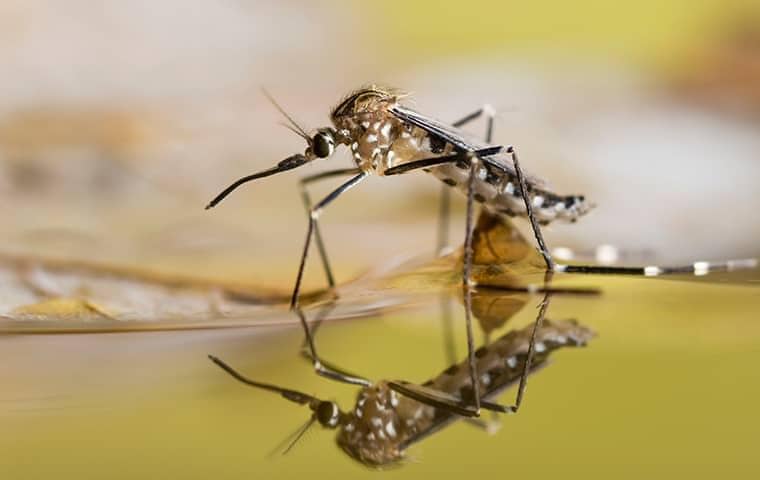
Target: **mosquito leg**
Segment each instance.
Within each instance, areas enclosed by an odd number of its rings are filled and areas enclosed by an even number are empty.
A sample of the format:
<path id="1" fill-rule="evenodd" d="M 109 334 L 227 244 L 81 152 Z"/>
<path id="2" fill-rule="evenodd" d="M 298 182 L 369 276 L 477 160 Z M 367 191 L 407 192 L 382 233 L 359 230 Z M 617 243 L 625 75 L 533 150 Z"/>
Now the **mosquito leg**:
<path id="1" fill-rule="evenodd" d="M 480 390 L 480 385 L 474 352 L 475 352 L 472 324 L 472 296 L 471 273 L 473 252 L 472 250 L 473 232 L 474 200 L 475 179 L 481 163 L 477 157 L 470 156 L 470 171 L 468 185 L 466 215 L 466 227 L 464 247 L 463 274 L 462 278 L 463 282 L 468 352 L 468 361 L 473 390 L 474 406 L 478 416 L 479 414 L 481 405 Z"/>
<path id="2" fill-rule="evenodd" d="M 473 384 L 475 407 L 473 411 L 475 416 L 479 416 L 481 404 L 479 385 L 474 353 L 474 341 L 472 329 L 471 300 L 471 288 L 470 281 L 472 261 L 473 221 L 475 177 L 480 167 L 479 156 L 486 156 L 495 154 L 501 151 L 500 145 L 471 152 L 459 152 L 455 154 L 418 160 L 393 167 L 385 171 L 384 175 L 392 175 L 399 174 L 414 170 L 463 160 L 467 160 L 470 164 L 470 172 L 468 184 L 467 212 L 466 223 L 465 252 L 463 275 L 463 286 L 465 293 L 465 302 L 469 366 L 470 364 L 470 374 Z"/>
<path id="3" fill-rule="evenodd" d="M 300 186 L 302 201 L 308 214 L 311 210 L 311 199 L 307 187 L 308 184 L 321 180 L 339 176 L 354 175 L 360 172 L 358 168 L 350 168 L 348 169 L 339 169 L 327 171 L 304 177 L 300 181 Z M 314 235 L 317 247 L 324 269 L 329 288 L 332 289 L 336 286 L 334 278 L 321 234 L 317 223 L 315 221 L 314 230 Z"/>
<path id="4" fill-rule="evenodd" d="M 461 127 L 483 115 L 487 116 L 487 125 L 485 137 L 485 142 L 489 144 L 492 140 L 493 126 L 493 122 L 495 115 L 495 110 L 491 105 L 485 104 L 479 109 L 451 124 L 455 127 Z"/>
<path id="5" fill-rule="evenodd" d="M 448 246 L 449 236 L 451 192 L 447 185 L 443 185 L 441 191 L 440 198 L 438 224 L 437 245 L 437 251 L 440 255 Z M 485 138 L 485 143 L 490 143 L 492 139 L 493 126 L 493 122 L 495 114 L 493 108 L 489 105 L 484 105 L 483 107 L 453 123 L 453 126 L 458 127 L 462 126 L 478 118 L 484 114 L 487 116 L 487 124 Z"/>
<path id="6" fill-rule="evenodd" d="M 428 168 L 445 164 L 455 163 L 464 160 L 468 161 L 472 157 L 484 157 L 502 152 L 505 149 L 501 146 L 492 146 L 469 152 L 459 152 L 448 155 L 428 158 L 408 162 L 389 168 L 383 172 L 383 176 L 388 176 L 401 174 L 416 170 Z"/>
<path id="7" fill-rule="evenodd" d="M 298 306 L 299 295 L 307 257 L 316 222 L 326 206 L 328 205 L 346 191 L 358 184 L 368 176 L 368 172 L 362 172 L 353 177 L 328 195 L 315 206 L 310 209 L 309 221 L 306 238 L 293 292 L 290 305 L 291 310 L 295 310 Z"/>
<path id="8" fill-rule="evenodd" d="M 481 405 L 480 385 L 476 362 L 472 323 L 472 287 L 468 284 L 463 284 L 464 294 L 464 302 L 467 338 L 468 364 L 471 383 L 473 390 L 473 395 L 474 407 L 479 417 Z M 469 281 L 469 270 L 464 281 Z"/>
<path id="9" fill-rule="evenodd" d="M 329 314 L 337 305 L 336 301 L 331 301 L 323 306 L 317 313 L 312 323 L 312 327 L 310 329 L 310 333 L 312 338 L 316 337 L 316 333 L 321 326 L 324 320 Z M 308 348 L 310 344 L 308 336 L 305 336 L 301 346 L 301 348 L 305 353 Z M 311 358 L 311 355 L 307 353 L 309 358 Z"/>
<path id="10" fill-rule="evenodd" d="M 400 394 L 424 404 L 437 408 L 450 413 L 470 418 L 479 416 L 479 412 L 468 401 L 445 392 L 423 386 L 401 381 L 387 381 L 388 387 Z M 489 401 L 481 400 L 481 408 L 488 410 L 504 413 L 511 413 L 505 407 Z"/>
<path id="11" fill-rule="evenodd" d="M 527 185 L 524 175 L 520 167 L 518 157 L 515 148 L 511 146 L 506 151 L 511 155 L 520 186 L 527 214 L 536 240 L 538 244 L 539 250 L 543 257 L 548 271 L 554 271 L 554 263 L 545 242 L 539 225 L 532 208 L 532 201 L 528 192 Z"/>
<path id="12" fill-rule="evenodd" d="M 348 372 L 321 360 L 317 353 L 312 329 L 310 327 L 303 312 L 300 308 L 296 307 L 296 312 L 301 322 L 306 338 L 305 344 L 302 348 L 302 352 L 306 357 L 312 361 L 315 372 L 319 375 L 329 379 L 345 383 L 363 386 L 369 386 L 373 383 L 360 376 Z M 317 326 L 321 322 L 326 314 L 334 308 L 334 303 L 322 309 L 318 314 L 317 319 Z"/>
<path id="13" fill-rule="evenodd" d="M 547 290 L 539 306 L 539 310 L 534 324 L 525 363 L 522 372 L 514 405 L 508 408 L 516 414 L 521 404 L 527 384 L 527 378 L 531 370 L 531 365 L 535 351 L 535 342 L 537 333 L 543 323 L 551 298 L 551 292 Z M 550 282 L 552 275 L 552 271 L 547 271 L 544 281 L 545 285 Z"/>
<path id="14" fill-rule="evenodd" d="M 300 306 L 296 311 L 299 317 L 304 333 L 304 338 L 301 344 L 300 351 L 303 357 L 312 362 L 318 362 L 325 364 L 317 358 L 314 339 L 317 331 L 326 317 L 336 306 L 335 302 L 331 301 L 319 310 L 312 322 L 312 326 L 310 327 Z"/>
<path id="15" fill-rule="evenodd" d="M 689 265 L 671 266 L 654 266 L 656 265 L 634 267 L 616 266 L 581 265 L 572 265 L 556 264 L 556 271 L 566 273 L 610 275 L 628 275 L 652 277 L 668 275 L 689 275 L 700 276 L 716 272 L 730 272 L 740 270 L 757 268 L 759 260 L 752 258 L 739 259 L 717 262 L 695 262 Z"/>
<path id="16" fill-rule="evenodd" d="M 453 126 L 458 128 L 463 126 L 470 122 L 475 120 L 479 118 L 482 114 L 492 107 L 485 105 L 479 109 L 475 111 L 452 123 Z"/>
<path id="17" fill-rule="evenodd" d="M 443 255 L 449 245 L 449 234 L 451 193 L 448 185 L 442 183 L 439 205 L 438 225 L 437 236 L 436 255 Z"/>
<path id="18" fill-rule="evenodd" d="M 526 358 L 520 378 L 514 405 L 503 407 L 505 413 L 517 413 L 523 400 L 527 384 L 527 378 L 531 371 L 533 358 L 535 353 L 535 348 L 537 332 L 541 329 L 550 301 L 552 292 L 547 288 L 541 302 L 538 306 L 538 312 L 533 327 Z M 551 271 L 547 271 L 544 278 L 544 283 L 548 285 L 551 281 L 553 274 Z"/>
<path id="19" fill-rule="evenodd" d="M 456 360 L 455 347 L 453 339 L 451 303 L 447 294 L 443 294 L 440 299 L 444 337 L 444 349 L 447 359 L 447 363 L 454 363 Z M 442 252 L 448 245 L 449 220 L 450 200 L 450 188 L 444 184 L 442 189 L 439 216 L 438 243 L 438 252 Z M 481 115 L 486 114 L 487 118 L 487 125 L 485 137 L 486 143 L 491 143 L 492 137 L 494 116 L 495 116 L 493 108 L 489 105 L 484 105 L 483 107 L 453 123 L 454 127 L 460 127 L 480 117 Z"/>
<path id="20" fill-rule="evenodd" d="M 479 411 L 467 401 L 444 392 L 418 385 L 402 382 L 388 382 L 389 387 L 395 391 L 420 402 L 455 414 L 467 417 L 479 417 Z M 524 366 L 520 378 L 515 403 L 509 407 L 485 400 L 480 399 L 480 408 L 487 410 L 502 413 L 512 414 L 517 412 L 523 400 L 527 384 L 527 378 L 533 369 L 532 362 L 535 352 L 536 336 L 544 320 L 549 304 L 551 293 L 547 291 L 544 296 L 539 306 L 539 310 L 534 324 Z M 475 386 L 480 384 L 479 380 L 473 383 L 473 395 L 477 391 Z M 546 283 L 550 280 L 551 274 L 547 272 Z M 467 298 L 465 294 L 465 301 L 467 304 Z"/>

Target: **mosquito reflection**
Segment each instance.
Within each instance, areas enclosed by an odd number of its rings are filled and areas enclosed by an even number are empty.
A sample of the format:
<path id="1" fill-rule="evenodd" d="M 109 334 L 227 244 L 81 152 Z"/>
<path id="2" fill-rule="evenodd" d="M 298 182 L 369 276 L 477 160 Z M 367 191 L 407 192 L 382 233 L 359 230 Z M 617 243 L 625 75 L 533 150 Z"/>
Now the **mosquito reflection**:
<path id="1" fill-rule="evenodd" d="M 490 432 L 499 420 L 493 418 L 488 421 L 478 418 L 472 408 L 474 388 L 470 373 L 469 356 L 463 360 L 452 364 L 437 375 L 422 383 L 386 379 L 373 382 L 354 375 L 361 386 L 352 409 L 344 410 L 335 402 L 322 399 L 297 391 L 248 379 L 218 358 L 211 356 L 211 360 L 238 380 L 250 386 L 273 392 L 292 402 L 309 407 L 311 414 L 305 424 L 282 445 L 288 452 L 310 426 L 317 423 L 323 427 L 337 431 L 336 443 L 348 456 L 369 467 L 380 468 L 401 464 L 410 447 L 458 420 L 462 420 Z M 557 350 L 567 347 L 584 346 L 595 334 L 588 328 L 572 320 L 550 320 L 545 317 L 551 296 L 547 291 L 539 305 L 535 321 L 524 328 L 512 330 L 500 337 L 479 347 L 474 354 L 480 392 L 483 398 L 480 408 L 501 414 L 516 413 L 522 401 L 528 377 L 548 365 L 549 357 Z M 514 403 L 508 406 L 497 403 L 497 397 L 508 388 L 517 384 L 517 391 Z M 476 306 L 480 300 L 494 301 L 492 297 L 476 297 L 469 300 Z"/>

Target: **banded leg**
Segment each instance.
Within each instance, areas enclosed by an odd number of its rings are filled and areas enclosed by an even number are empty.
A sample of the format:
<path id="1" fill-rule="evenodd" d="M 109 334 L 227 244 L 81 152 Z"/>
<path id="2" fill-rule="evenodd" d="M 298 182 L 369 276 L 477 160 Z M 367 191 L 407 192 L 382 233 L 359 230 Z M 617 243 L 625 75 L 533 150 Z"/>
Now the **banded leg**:
<path id="1" fill-rule="evenodd" d="M 458 160 L 467 159 L 470 165 L 470 174 L 468 180 L 467 211 L 464 253 L 463 283 L 465 307 L 468 349 L 468 361 L 473 389 L 474 408 L 466 410 L 474 416 L 478 416 L 482 405 L 480 395 L 478 377 L 474 352 L 474 341 L 472 329 L 471 298 L 471 282 L 474 200 L 474 187 L 476 174 L 480 165 L 479 157 L 491 155 L 499 152 L 501 147 L 488 148 L 472 152 L 462 152 L 450 155 L 419 160 L 400 165 L 387 170 L 384 175 L 395 175 L 418 169 L 454 162 Z M 509 147 L 508 152 L 512 154 L 527 210 L 538 243 L 547 265 L 547 272 L 553 272 L 554 265 L 547 250 L 539 227 L 532 210 L 532 206 L 527 194 L 527 187 L 524 176 L 519 167 L 519 162 L 513 148 Z M 546 294 L 550 293 L 547 288 Z"/>
<path id="2" fill-rule="evenodd" d="M 475 410 L 479 416 L 481 404 L 480 391 L 480 385 L 475 356 L 474 338 L 472 326 L 472 295 L 471 274 L 473 254 L 472 246 L 473 236 L 474 196 L 475 180 L 480 164 L 480 160 L 472 155 L 470 161 L 470 169 L 468 181 L 467 201 L 466 210 L 466 230 L 465 234 L 462 285 L 464 292 L 465 314 L 467 338 L 468 361 L 473 391 L 473 397 Z"/>
<path id="3" fill-rule="evenodd" d="M 312 361 L 315 372 L 319 375 L 329 379 L 345 383 L 363 386 L 369 386 L 373 383 L 362 377 L 346 371 L 330 363 L 321 360 L 317 353 L 314 338 L 314 334 L 324 318 L 335 307 L 335 303 L 329 303 L 318 312 L 315 321 L 314 329 L 310 328 L 303 311 L 297 307 L 296 312 L 299 318 L 305 333 L 305 340 L 301 347 L 301 352 L 303 356 Z"/>
<path id="4" fill-rule="evenodd" d="M 528 351 L 518 387 L 518 391 L 516 397 L 514 405 L 507 408 L 514 414 L 518 411 L 522 401 L 527 384 L 527 378 L 531 369 L 531 365 L 535 351 L 535 342 L 537 333 L 543 323 L 547 309 L 548 309 L 551 297 L 551 289 L 546 287 L 544 297 L 538 307 L 539 310 L 534 324 Z M 545 286 L 549 284 L 553 275 L 551 271 L 547 271 L 545 275 L 544 282 Z"/>
<path id="5" fill-rule="evenodd" d="M 440 255 L 448 246 L 448 235 L 450 227 L 450 215 L 451 189 L 446 185 L 442 185 L 439 210 L 438 225 L 437 251 Z M 452 337 L 452 316 L 450 300 L 448 295 L 443 294 L 440 299 L 445 340 L 444 349 L 449 363 L 455 363 L 455 349 Z M 492 140 L 493 125 L 495 113 L 490 105 L 484 105 L 483 107 L 453 123 L 454 127 L 461 127 L 485 114 L 487 118 L 487 123 L 485 137 L 485 142 L 489 144 Z M 488 422 L 481 422 L 473 419 L 472 422 L 480 422 L 475 425 L 493 432 L 493 419 Z"/>
<path id="6" fill-rule="evenodd" d="M 480 165 L 479 157 L 492 155 L 501 151 L 500 145 L 471 152 L 459 152 L 454 154 L 409 162 L 392 168 L 385 171 L 385 175 L 394 175 L 418 169 L 464 160 L 470 164 L 470 172 L 468 183 L 466 226 L 464 265 L 463 274 L 463 288 L 465 292 L 465 305 L 468 352 L 468 361 L 470 368 L 470 375 L 473 382 L 475 416 L 479 416 L 481 404 L 477 371 L 474 353 L 474 337 L 472 329 L 471 300 L 471 289 L 470 280 L 472 264 L 472 254 L 475 178 Z"/>
<path id="7" fill-rule="evenodd" d="M 307 187 L 308 184 L 321 180 L 341 176 L 354 175 L 359 173 L 359 168 L 350 168 L 346 169 L 341 169 L 331 170 L 307 176 L 300 180 L 300 187 L 302 200 L 305 210 L 309 215 L 311 211 L 311 199 Z M 314 235 L 316 244 L 323 266 L 329 288 L 334 289 L 335 283 L 324 243 L 317 223 L 314 224 Z"/>
<path id="8" fill-rule="evenodd" d="M 383 172 L 384 176 L 403 174 L 411 171 L 428 168 L 445 164 L 455 163 L 459 161 L 468 161 L 472 158 L 494 155 L 503 151 L 505 149 L 501 146 L 491 146 L 483 149 L 467 152 L 459 152 L 448 155 L 422 159 L 404 163 L 388 169 Z"/>
<path id="9" fill-rule="evenodd" d="M 439 208 L 437 242 L 437 254 L 441 254 L 448 246 L 448 235 L 450 227 L 450 215 L 451 193 L 450 188 L 446 185 L 442 185 Z M 485 143 L 490 143 L 492 140 L 493 124 L 495 115 L 493 108 L 489 104 L 484 106 L 451 124 L 456 127 L 461 127 L 485 114 L 487 118 L 487 124 L 485 138 Z"/>
<path id="10" fill-rule="evenodd" d="M 306 238 L 299 267 L 290 305 L 291 310 L 296 310 L 298 306 L 299 295 L 306 261 L 316 223 L 319 217 L 323 211 L 328 205 L 342 194 L 358 184 L 368 176 L 368 172 L 361 172 L 330 193 L 315 206 L 310 209 L 309 214 L 309 221 Z"/>
<path id="11" fill-rule="evenodd" d="M 540 252 L 544 259 L 548 271 L 551 272 L 554 270 L 554 263 L 545 242 L 539 225 L 532 208 L 532 201 L 528 193 L 527 182 L 519 164 L 519 160 L 515 148 L 511 146 L 507 148 L 507 152 L 511 155 L 520 187 L 527 214 Z"/>

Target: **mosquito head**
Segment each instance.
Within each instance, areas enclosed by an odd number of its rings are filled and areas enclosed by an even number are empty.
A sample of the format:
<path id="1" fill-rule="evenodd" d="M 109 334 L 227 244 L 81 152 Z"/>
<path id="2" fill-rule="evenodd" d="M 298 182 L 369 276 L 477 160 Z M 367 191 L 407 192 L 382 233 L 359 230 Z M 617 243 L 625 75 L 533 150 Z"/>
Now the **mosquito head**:
<path id="1" fill-rule="evenodd" d="M 336 142 L 336 134 L 334 130 L 328 127 L 319 129 L 311 138 L 305 131 L 276 101 L 265 89 L 264 93 L 270 101 L 280 112 L 285 117 L 287 121 L 284 125 L 289 129 L 306 140 L 308 146 L 304 155 L 307 159 L 322 158 L 327 158 L 333 153 Z"/>
<path id="2" fill-rule="evenodd" d="M 318 422 L 321 426 L 332 429 L 336 428 L 340 423 L 344 416 L 335 402 L 327 401 L 322 401 L 313 397 L 308 403 L 312 413 L 309 419 L 297 430 L 282 441 L 271 453 L 272 454 L 279 452 L 286 455 L 299 441 L 310 428 L 313 424 Z"/>
<path id="3" fill-rule="evenodd" d="M 326 158 L 332 155 L 335 148 L 336 140 L 336 135 L 334 130 L 328 127 L 320 129 L 317 132 L 310 140 L 306 155 L 308 157 L 310 152 L 315 158 Z"/>
<path id="4" fill-rule="evenodd" d="M 333 429 L 339 426 L 342 415 L 338 405 L 332 401 L 318 401 L 316 404 L 310 405 L 314 413 L 316 420 L 324 427 Z"/>

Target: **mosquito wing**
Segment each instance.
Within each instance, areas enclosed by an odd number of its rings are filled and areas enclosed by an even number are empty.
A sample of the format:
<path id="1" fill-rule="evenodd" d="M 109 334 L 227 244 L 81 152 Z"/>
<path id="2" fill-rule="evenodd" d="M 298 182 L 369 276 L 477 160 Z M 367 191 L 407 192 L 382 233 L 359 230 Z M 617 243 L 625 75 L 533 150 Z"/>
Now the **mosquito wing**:
<path id="1" fill-rule="evenodd" d="M 433 137 L 450 144 L 457 150 L 464 151 L 473 151 L 495 146 L 486 143 L 469 133 L 458 128 L 427 116 L 407 107 L 398 104 L 387 109 L 396 117 L 423 130 Z M 506 174 L 516 178 L 516 172 L 510 155 L 505 153 L 499 153 L 480 158 L 489 167 L 495 169 L 496 173 Z M 526 173 L 526 180 L 533 185 L 540 186 L 546 185 L 546 181 Z"/>

